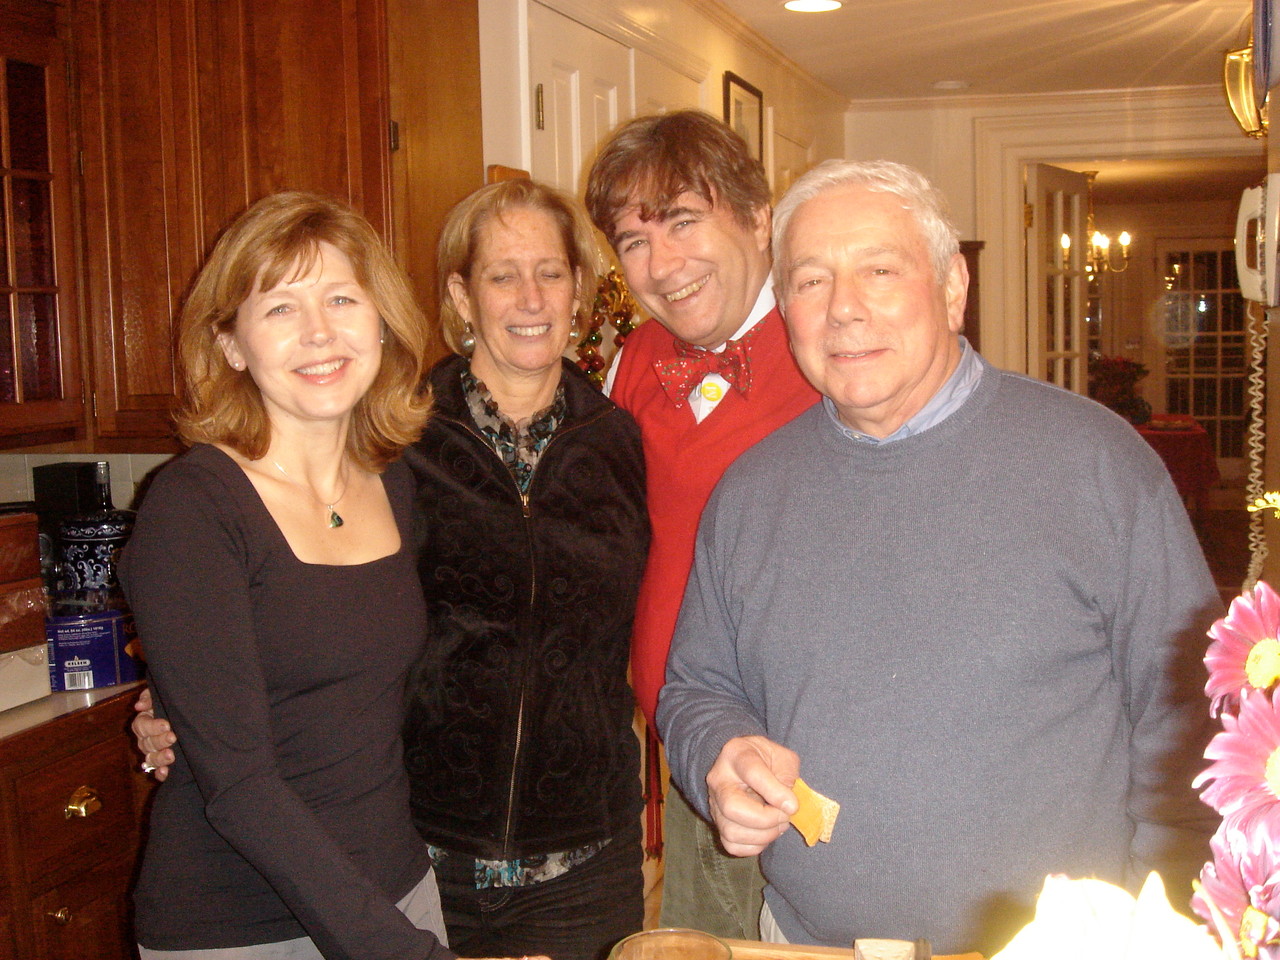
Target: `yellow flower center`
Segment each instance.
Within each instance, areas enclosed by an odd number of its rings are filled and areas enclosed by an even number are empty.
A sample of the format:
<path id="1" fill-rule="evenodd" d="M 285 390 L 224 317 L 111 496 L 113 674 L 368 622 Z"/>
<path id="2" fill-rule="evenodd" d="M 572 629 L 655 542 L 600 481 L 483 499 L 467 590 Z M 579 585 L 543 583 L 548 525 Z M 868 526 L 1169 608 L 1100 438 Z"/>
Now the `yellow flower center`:
<path id="1" fill-rule="evenodd" d="M 1280 747 L 1277 747 L 1267 758 L 1264 769 L 1264 780 L 1267 787 L 1274 796 L 1280 799 Z"/>
<path id="2" fill-rule="evenodd" d="M 1239 944 L 1242 956 L 1251 960 L 1258 957 L 1260 947 L 1275 942 L 1266 940 L 1269 917 L 1252 906 L 1247 906 L 1241 918 L 1239 936 Z"/>
<path id="3" fill-rule="evenodd" d="M 1280 678 L 1280 640 L 1274 637 L 1267 637 L 1255 644 L 1247 656 L 1244 669 L 1249 684 L 1256 689 L 1266 690 Z"/>

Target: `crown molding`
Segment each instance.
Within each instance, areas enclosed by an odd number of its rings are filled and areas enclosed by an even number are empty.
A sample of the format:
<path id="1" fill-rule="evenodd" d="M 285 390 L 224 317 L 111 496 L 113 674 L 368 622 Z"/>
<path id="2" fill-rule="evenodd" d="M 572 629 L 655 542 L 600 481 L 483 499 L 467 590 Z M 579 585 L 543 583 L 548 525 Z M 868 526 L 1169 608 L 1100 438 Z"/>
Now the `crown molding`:
<path id="1" fill-rule="evenodd" d="M 623 13 L 600 3 L 583 0 L 537 0 L 552 9 L 626 46 L 645 51 L 692 80 L 701 83 L 710 75 L 710 63 L 656 33 L 648 27 Z"/>
<path id="2" fill-rule="evenodd" d="M 849 100 L 843 94 L 819 80 L 784 54 L 730 10 L 715 0 L 682 0 L 685 4 L 701 14 L 732 37 L 778 65 L 805 85 L 844 104 L 846 110 Z"/>
<path id="3" fill-rule="evenodd" d="M 915 98 L 849 100 L 847 109 L 854 114 L 883 111 L 969 109 L 978 111 L 1014 108 L 1021 110 L 1038 107 L 1047 112 L 1095 112 L 1101 109 L 1116 108 L 1118 104 L 1141 108 L 1152 105 L 1174 102 L 1184 103 L 1211 99 L 1226 106 L 1221 84 L 1078 91 L 1015 95 L 1001 94 L 979 95 L 955 95 Z"/>

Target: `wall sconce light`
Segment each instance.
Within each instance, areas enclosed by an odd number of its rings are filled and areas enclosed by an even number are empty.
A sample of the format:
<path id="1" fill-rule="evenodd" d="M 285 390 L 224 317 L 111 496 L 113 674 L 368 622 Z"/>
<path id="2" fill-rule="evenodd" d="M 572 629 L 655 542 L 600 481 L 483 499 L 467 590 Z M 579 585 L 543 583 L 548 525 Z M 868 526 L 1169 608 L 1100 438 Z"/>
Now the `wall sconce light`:
<path id="1" fill-rule="evenodd" d="M 1244 133 L 1251 138 L 1261 138 L 1266 136 L 1268 126 L 1266 101 L 1260 107 L 1256 99 L 1254 85 L 1253 50 L 1251 46 L 1227 52 L 1224 58 L 1223 83 L 1229 106 L 1234 117 Z"/>

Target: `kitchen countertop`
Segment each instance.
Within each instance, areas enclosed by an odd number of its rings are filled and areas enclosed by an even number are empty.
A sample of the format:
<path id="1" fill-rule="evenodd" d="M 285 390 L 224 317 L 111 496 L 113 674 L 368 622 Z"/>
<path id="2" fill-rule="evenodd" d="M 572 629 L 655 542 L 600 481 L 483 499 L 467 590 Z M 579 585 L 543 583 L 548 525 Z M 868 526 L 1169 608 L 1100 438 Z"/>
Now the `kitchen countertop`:
<path id="1" fill-rule="evenodd" d="M 40 725 L 76 711 L 86 709 L 102 701 L 132 689 L 140 689 L 146 684 L 142 680 L 129 683 L 81 691 L 59 692 L 0 712 L 0 740 L 19 734 Z"/>

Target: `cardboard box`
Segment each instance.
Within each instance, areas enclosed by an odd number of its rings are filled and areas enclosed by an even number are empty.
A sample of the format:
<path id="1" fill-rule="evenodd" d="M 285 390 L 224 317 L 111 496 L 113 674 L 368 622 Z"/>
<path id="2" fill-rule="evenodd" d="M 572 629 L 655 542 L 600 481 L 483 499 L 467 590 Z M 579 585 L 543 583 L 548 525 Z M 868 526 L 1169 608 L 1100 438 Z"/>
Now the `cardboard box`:
<path id="1" fill-rule="evenodd" d="M 0 582 L 32 579 L 40 577 L 40 567 L 37 516 L 31 513 L 0 514 Z"/>
<path id="2" fill-rule="evenodd" d="M 33 646 L 0 654 L 0 710 L 5 710 L 49 695 L 51 691 L 46 643 L 40 643 Z"/>
<path id="3" fill-rule="evenodd" d="M 0 653 L 27 648 L 45 640 L 45 620 L 46 606 L 43 582 L 39 577 L 34 579 L 0 584 Z"/>
<path id="4" fill-rule="evenodd" d="M 0 654 L 25 649 L 43 641 L 45 605 L 43 582 L 40 577 L 40 566 L 36 516 L 30 513 L 0 514 Z"/>

